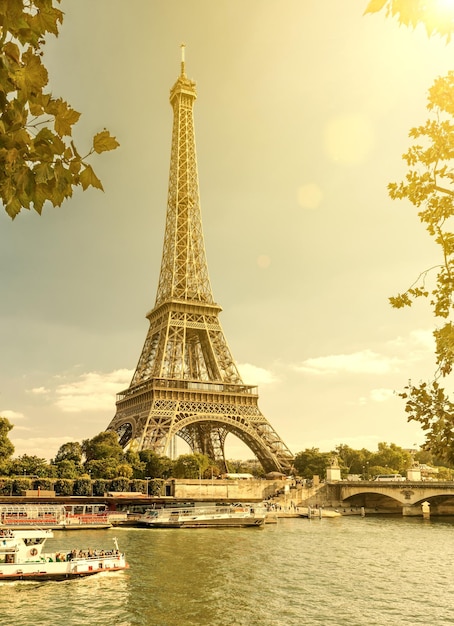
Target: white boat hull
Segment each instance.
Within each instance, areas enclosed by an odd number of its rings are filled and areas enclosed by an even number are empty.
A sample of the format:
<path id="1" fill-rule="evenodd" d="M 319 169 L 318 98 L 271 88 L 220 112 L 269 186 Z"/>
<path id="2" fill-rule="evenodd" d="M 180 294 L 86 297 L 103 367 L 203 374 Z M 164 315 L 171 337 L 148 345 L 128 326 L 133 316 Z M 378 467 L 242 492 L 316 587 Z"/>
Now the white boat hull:
<path id="1" fill-rule="evenodd" d="M 168 509 L 150 510 L 145 513 L 139 521 L 139 524 L 154 528 L 209 528 L 238 527 L 260 527 L 264 525 L 267 512 L 263 511 L 258 512 L 248 508 L 228 507 L 194 507 L 196 508 L 176 509 Z"/>
<path id="2" fill-rule="evenodd" d="M 2 581 L 27 580 L 33 581 L 56 580 L 65 580 L 73 578 L 79 578 L 101 573 L 121 571 L 128 568 L 128 564 L 121 558 L 117 559 L 101 560 L 90 560 L 70 561 L 62 563 L 46 562 L 36 563 L 6 564 L 0 566 L 0 584 Z"/>
<path id="3" fill-rule="evenodd" d="M 170 521 L 142 522 L 147 526 L 157 528 L 185 528 L 232 527 L 260 527 L 265 523 L 263 518 L 246 518 L 244 519 L 213 519 Z"/>

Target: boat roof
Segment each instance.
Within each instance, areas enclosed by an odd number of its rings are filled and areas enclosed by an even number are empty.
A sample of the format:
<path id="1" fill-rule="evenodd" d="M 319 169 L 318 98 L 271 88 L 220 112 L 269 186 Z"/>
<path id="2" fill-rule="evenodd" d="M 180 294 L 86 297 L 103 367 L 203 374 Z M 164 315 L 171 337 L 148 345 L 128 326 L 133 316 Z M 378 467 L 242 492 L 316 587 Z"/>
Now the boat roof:
<path id="1" fill-rule="evenodd" d="M 32 528 L 20 530 L 18 529 L 4 528 L 0 525 L 0 531 L 4 530 L 8 532 L 10 537 L 13 537 L 19 539 L 27 539 L 42 538 L 44 537 L 49 538 L 53 538 L 53 532 L 49 529 L 42 529 Z M 2 538 L 9 538 L 7 536 Z"/>
<path id="2" fill-rule="evenodd" d="M 37 504 L 34 503 L 30 504 L 0 504 L 0 514 L 9 513 L 34 513 L 39 512 L 56 513 L 65 512 L 65 508 L 64 505 L 58 504 Z"/>

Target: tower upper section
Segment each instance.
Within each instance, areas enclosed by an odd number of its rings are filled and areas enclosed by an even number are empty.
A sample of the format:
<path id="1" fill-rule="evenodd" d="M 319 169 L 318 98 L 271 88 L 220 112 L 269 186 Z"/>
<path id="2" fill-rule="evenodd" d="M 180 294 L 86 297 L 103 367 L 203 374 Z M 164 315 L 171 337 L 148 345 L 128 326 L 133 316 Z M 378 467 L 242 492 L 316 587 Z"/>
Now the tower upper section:
<path id="1" fill-rule="evenodd" d="M 173 110 L 173 124 L 166 222 L 163 251 L 155 307 L 168 300 L 182 300 L 210 304 L 214 304 L 206 259 L 200 207 L 193 112 L 193 106 L 197 96 L 195 82 L 186 78 L 184 48 L 182 44 L 181 73 L 170 92 L 170 100 Z"/>

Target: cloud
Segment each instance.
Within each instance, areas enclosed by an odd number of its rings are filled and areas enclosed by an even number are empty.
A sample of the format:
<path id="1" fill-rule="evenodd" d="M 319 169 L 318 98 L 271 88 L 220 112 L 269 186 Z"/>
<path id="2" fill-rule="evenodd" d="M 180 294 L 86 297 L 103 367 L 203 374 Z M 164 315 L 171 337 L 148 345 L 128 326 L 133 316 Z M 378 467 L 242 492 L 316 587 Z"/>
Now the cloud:
<path id="1" fill-rule="evenodd" d="M 385 388 L 378 388 L 370 390 L 370 399 L 375 402 L 384 402 L 392 398 L 396 397 L 395 391 L 393 389 Z"/>
<path id="2" fill-rule="evenodd" d="M 116 394 L 123 389 L 128 387 L 133 374 L 133 370 L 121 369 L 109 373 L 91 372 L 82 374 L 77 381 L 62 383 L 57 387 L 55 392 L 58 398 L 54 404 L 64 412 L 75 413 L 86 411 L 108 410 L 112 410 L 114 406 Z"/>
<path id="3" fill-rule="evenodd" d="M 377 403 L 381 403 L 389 400 L 393 398 L 396 398 L 396 394 L 395 390 L 388 388 L 378 388 L 370 390 L 370 391 L 368 396 L 361 396 L 358 402 L 360 405 L 364 405 L 369 404 L 370 401 Z"/>
<path id="4" fill-rule="evenodd" d="M 41 386 L 41 387 L 32 388 L 31 390 L 27 390 L 27 393 L 31 393 L 37 395 L 42 395 L 50 393 L 50 390 L 46 388 Z"/>
<path id="5" fill-rule="evenodd" d="M 260 385 L 264 385 L 273 383 L 278 381 L 279 379 L 269 370 L 252 365 L 252 364 L 245 363 L 243 364 L 237 364 L 238 369 L 243 380 L 245 384 Z"/>
<path id="6" fill-rule="evenodd" d="M 15 448 L 14 456 L 15 458 L 24 454 L 32 455 L 49 460 L 55 456 L 59 449 L 63 444 L 75 440 L 72 438 L 67 436 L 55 437 L 45 437 L 17 438 L 12 435 L 11 434 L 10 439 Z"/>
<path id="7" fill-rule="evenodd" d="M 351 374 L 366 374 L 383 375 L 391 373 L 401 372 L 404 366 L 412 363 L 421 361 L 434 352 L 435 345 L 432 329 L 419 329 L 411 331 L 406 337 L 399 336 L 384 343 L 380 352 L 368 349 L 347 354 L 336 354 L 310 358 L 293 367 L 294 370 L 307 374 L 320 375 L 331 375 L 344 373 Z"/>
<path id="8" fill-rule="evenodd" d="M 387 343 L 387 346 L 395 350 L 406 350 L 412 360 L 418 360 L 429 353 L 433 353 L 435 349 L 435 340 L 433 334 L 433 329 L 418 329 L 411 331 L 407 337 L 398 336 Z"/>
<path id="9" fill-rule="evenodd" d="M 333 355 L 306 359 L 302 364 L 295 366 L 294 370 L 309 374 L 336 374 L 340 373 L 363 374 L 386 374 L 394 371 L 398 371 L 400 362 L 398 358 L 394 356 L 390 357 L 380 354 L 368 349 L 354 353 Z"/>
<path id="10" fill-rule="evenodd" d="M 10 410 L 5 409 L 0 411 L 0 416 L 12 421 L 17 420 L 24 419 L 24 414 L 11 410 Z"/>

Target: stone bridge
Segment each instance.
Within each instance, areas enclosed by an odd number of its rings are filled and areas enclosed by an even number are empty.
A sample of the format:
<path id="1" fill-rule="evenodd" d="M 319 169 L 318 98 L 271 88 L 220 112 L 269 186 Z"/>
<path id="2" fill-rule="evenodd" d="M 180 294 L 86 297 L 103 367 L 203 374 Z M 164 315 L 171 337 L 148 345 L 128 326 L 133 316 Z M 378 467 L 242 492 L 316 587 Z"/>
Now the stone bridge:
<path id="1" fill-rule="evenodd" d="M 331 502 L 347 510 L 355 510 L 362 507 L 367 510 L 382 513 L 400 513 L 404 515 L 422 515 L 422 504 L 426 502 L 430 504 L 430 513 L 434 515 L 454 515 L 454 482 L 408 481 L 398 482 L 361 481 L 353 482 L 347 481 L 327 482 L 324 486 L 326 502 Z"/>

